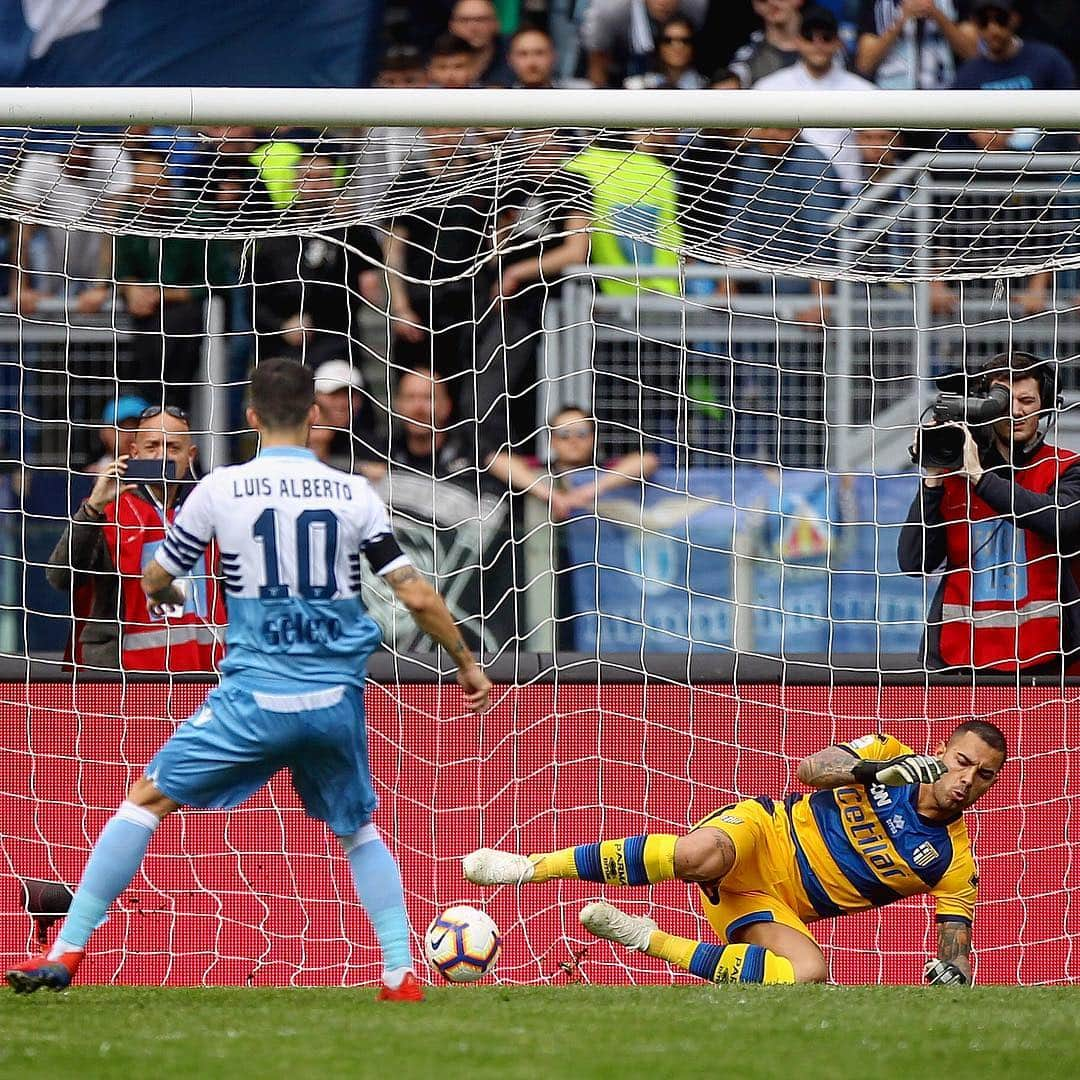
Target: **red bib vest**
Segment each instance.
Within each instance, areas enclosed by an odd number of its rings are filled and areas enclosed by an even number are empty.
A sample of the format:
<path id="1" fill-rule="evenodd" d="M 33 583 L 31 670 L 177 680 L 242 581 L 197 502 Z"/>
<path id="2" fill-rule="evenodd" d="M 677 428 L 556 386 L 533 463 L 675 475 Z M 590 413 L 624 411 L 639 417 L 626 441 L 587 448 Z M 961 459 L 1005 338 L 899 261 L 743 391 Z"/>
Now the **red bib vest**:
<path id="1" fill-rule="evenodd" d="M 1062 614 L 1059 576 L 1065 571 L 1053 542 L 1004 518 L 976 495 L 964 477 L 946 476 L 941 511 L 946 524 L 947 567 L 942 595 L 941 657 L 946 665 L 1009 670 L 1048 663 L 1062 653 Z M 1016 486 L 1045 494 L 1079 455 L 1045 444 L 1038 449 L 1026 465 L 1014 471 Z"/>
<path id="2" fill-rule="evenodd" d="M 104 540 L 120 576 L 121 639 L 120 644 L 121 667 L 126 671 L 155 671 L 160 672 L 213 671 L 224 652 L 223 641 L 227 621 L 223 597 L 213 574 L 217 558 L 213 545 L 209 546 L 186 582 L 187 595 L 182 613 L 151 614 L 141 584 L 141 576 L 166 535 L 161 512 L 152 504 L 128 491 L 105 509 Z M 175 510 L 170 508 L 166 513 L 169 526 L 174 520 Z"/>

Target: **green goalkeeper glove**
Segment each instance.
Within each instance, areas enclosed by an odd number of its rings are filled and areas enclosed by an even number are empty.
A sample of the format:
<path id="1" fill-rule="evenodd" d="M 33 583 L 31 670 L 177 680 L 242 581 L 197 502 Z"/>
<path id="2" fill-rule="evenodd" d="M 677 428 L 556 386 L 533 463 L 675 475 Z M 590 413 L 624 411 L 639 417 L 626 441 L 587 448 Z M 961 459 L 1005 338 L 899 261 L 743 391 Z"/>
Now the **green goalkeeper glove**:
<path id="1" fill-rule="evenodd" d="M 934 782 L 948 771 L 944 763 L 937 756 L 909 754 L 882 761 L 859 760 L 852 769 L 852 775 L 857 783 L 867 786 L 876 783 L 891 787 Z"/>
<path id="2" fill-rule="evenodd" d="M 965 974 L 954 964 L 934 958 L 928 960 L 924 968 L 924 977 L 931 985 L 958 986 L 967 985 L 969 980 Z"/>

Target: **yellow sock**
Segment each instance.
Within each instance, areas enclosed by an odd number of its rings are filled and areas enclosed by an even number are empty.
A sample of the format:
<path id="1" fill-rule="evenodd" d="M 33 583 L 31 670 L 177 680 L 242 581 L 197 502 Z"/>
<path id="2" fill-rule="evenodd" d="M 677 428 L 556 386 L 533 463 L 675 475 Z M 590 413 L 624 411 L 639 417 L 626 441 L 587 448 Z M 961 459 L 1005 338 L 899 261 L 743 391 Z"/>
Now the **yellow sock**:
<path id="1" fill-rule="evenodd" d="M 674 879 L 674 849 L 678 838 L 672 834 L 648 834 L 605 841 L 529 856 L 534 865 L 533 882 L 540 883 L 555 879 L 580 879 L 612 885 L 643 885 Z"/>
<path id="2" fill-rule="evenodd" d="M 744 944 L 714 945 L 676 936 L 657 930 L 652 933 L 647 954 L 664 960 L 703 979 L 718 983 L 795 984 L 794 967 L 790 960 L 761 946 Z"/>

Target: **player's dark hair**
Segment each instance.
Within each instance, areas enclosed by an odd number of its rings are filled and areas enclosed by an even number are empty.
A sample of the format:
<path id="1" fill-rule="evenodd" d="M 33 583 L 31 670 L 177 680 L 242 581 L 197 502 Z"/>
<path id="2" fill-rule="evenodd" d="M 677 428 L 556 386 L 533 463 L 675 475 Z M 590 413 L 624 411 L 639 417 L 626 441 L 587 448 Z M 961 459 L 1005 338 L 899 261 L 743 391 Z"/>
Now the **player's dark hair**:
<path id="1" fill-rule="evenodd" d="M 286 430 L 298 428 L 306 419 L 315 398 L 314 376 L 311 369 L 290 358 L 269 358 L 257 365 L 252 374 L 250 388 L 250 404 L 264 427 L 271 430 Z"/>
<path id="2" fill-rule="evenodd" d="M 953 731 L 950 740 L 958 735 L 968 732 L 974 733 L 989 747 L 1000 752 L 1004 758 L 1008 758 L 1008 753 L 1006 737 L 999 727 L 988 721 L 972 719 L 961 724 Z"/>

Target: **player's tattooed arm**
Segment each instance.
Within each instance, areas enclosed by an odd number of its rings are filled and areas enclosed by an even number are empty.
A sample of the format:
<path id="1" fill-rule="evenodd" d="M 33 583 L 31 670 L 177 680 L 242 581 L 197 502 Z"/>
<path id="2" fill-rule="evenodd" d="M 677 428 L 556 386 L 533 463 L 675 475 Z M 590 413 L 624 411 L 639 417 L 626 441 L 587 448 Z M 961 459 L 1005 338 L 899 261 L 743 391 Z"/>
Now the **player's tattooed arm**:
<path id="1" fill-rule="evenodd" d="M 965 920 L 947 918 L 938 923 L 938 955 L 928 960 L 924 968 L 924 977 L 931 985 L 949 987 L 971 985 L 970 953 L 971 949 L 971 925 Z"/>
<path id="2" fill-rule="evenodd" d="M 971 979 L 970 956 L 972 945 L 972 927 L 965 921 L 949 919 L 938 923 L 938 939 L 937 960 L 953 965 L 961 971 L 970 984 Z"/>
<path id="3" fill-rule="evenodd" d="M 468 648 L 443 599 L 427 580 L 410 564 L 391 571 L 384 577 L 397 597 L 409 610 L 419 628 L 447 651 L 458 667 L 458 680 L 464 691 L 470 707 L 477 712 L 485 711 L 489 705 L 490 683 Z"/>
<path id="4" fill-rule="evenodd" d="M 386 575 L 386 580 L 399 600 L 408 608 L 420 628 L 441 645 L 451 656 L 460 669 L 476 663 L 442 598 L 426 579 L 411 564 L 394 570 Z"/>
<path id="5" fill-rule="evenodd" d="M 848 751 L 836 746 L 832 746 L 823 749 L 803 759 L 798 766 L 798 779 L 808 786 L 816 788 L 834 788 L 855 783 L 852 769 L 860 759 Z"/>
<path id="6" fill-rule="evenodd" d="M 391 571 L 384 576 L 395 595 L 409 610 L 419 628 L 444 648 L 453 658 L 458 668 L 457 679 L 463 690 L 469 707 L 475 712 L 485 712 L 490 706 L 490 682 L 465 643 L 444 600 L 428 581 L 409 564 Z"/>
<path id="7" fill-rule="evenodd" d="M 142 589 L 152 604 L 161 606 L 170 605 L 182 606 L 185 601 L 184 595 L 175 584 L 174 577 L 155 561 L 151 560 L 144 573 L 142 580 Z"/>

